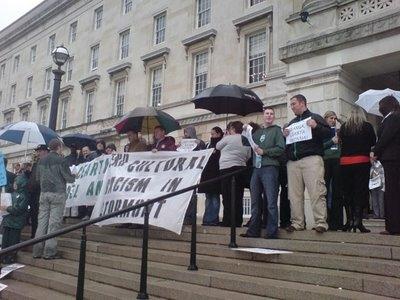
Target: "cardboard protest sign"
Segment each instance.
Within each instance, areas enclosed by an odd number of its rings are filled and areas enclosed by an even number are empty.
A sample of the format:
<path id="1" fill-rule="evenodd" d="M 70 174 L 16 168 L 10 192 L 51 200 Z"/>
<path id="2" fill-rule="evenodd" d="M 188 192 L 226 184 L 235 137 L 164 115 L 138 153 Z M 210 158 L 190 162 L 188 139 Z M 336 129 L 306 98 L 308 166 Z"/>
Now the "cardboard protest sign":
<path id="1" fill-rule="evenodd" d="M 188 152 L 192 151 L 196 148 L 198 144 L 198 140 L 194 139 L 182 139 L 180 143 L 180 145 L 177 149 L 178 152 Z"/>
<path id="2" fill-rule="evenodd" d="M 307 121 L 311 119 L 311 117 L 308 118 L 298 122 L 294 123 L 287 127 L 288 130 L 289 128 L 289 134 L 286 139 L 286 144 L 291 144 L 297 142 L 304 141 L 312 139 L 312 132 L 311 127 L 307 125 Z"/>
<path id="3" fill-rule="evenodd" d="M 82 170 L 78 171 L 78 177 L 73 187 L 69 187 L 68 206 L 85 205 L 95 205 L 92 216 L 94 218 L 173 192 L 198 183 L 202 172 L 213 150 L 213 149 L 191 152 L 166 152 L 160 151 L 156 153 L 148 152 L 140 152 L 109 155 L 105 155 L 97 159 L 97 169 L 94 170 L 96 160 L 83 165 Z M 191 198 L 192 192 L 188 192 L 157 203 L 150 207 L 149 224 L 170 230 L 180 234 L 186 210 Z M 144 218 L 144 208 L 142 208 L 120 216 L 103 221 L 98 225 L 103 225 L 119 223 L 132 223 L 143 224 Z"/>

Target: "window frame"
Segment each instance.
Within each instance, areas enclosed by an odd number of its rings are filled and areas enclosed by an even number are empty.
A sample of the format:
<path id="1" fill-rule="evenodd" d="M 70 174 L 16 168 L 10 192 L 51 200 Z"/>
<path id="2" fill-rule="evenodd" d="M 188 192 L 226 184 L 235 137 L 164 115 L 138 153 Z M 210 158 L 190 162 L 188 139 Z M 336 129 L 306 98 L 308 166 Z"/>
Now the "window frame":
<path id="1" fill-rule="evenodd" d="M 48 116 L 49 112 L 48 111 L 49 109 L 47 101 L 42 101 L 44 102 L 39 104 L 39 110 L 38 108 L 39 114 L 39 124 L 46 126 L 48 125 Z"/>
<path id="2" fill-rule="evenodd" d="M 61 102 L 60 119 L 60 129 L 64 129 L 67 128 L 68 112 L 69 97 L 64 97 L 59 101 Z"/>
<path id="3" fill-rule="evenodd" d="M 94 30 L 97 30 L 101 28 L 102 27 L 103 15 L 103 5 L 100 6 L 94 10 L 94 22 L 93 26 Z"/>
<path id="4" fill-rule="evenodd" d="M 211 9 L 212 5 L 211 0 L 196 0 L 196 28 L 201 28 L 211 23 Z M 201 9 L 201 2 L 203 1 L 209 5 L 210 6 L 203 10 L 199 10 Z M 202 16 L 205 14 L 207 23 L 202 23 L 203 19 Z"/>
<path id="5" fill-rule="evenodd" d="M 12 83 L 10 90 L 10 94 L 9 103 L 11 104 L 15 103 L 16 98 L 17 84 L 18 83 L 14 83 L 13 85 Z"/>
<path id="6" fill-rule="evenodd" d="M 123 0 L 122 3 L 122 7 L 123 5 L 122 10 L 124 15 L 127 14 L 132 11 L 133 7 L 133 1 L 131 0 Z M 129 6 L 127 5 L 128 3 L 129 5 Z M 129 8 L 129 9 L 126 8 L 130 7 Z"/>
<path id="7" fill-rule="evenodd" d="M 99 54 L 100 44 L 97 44 L 90 47 L 90 63 L 89 68 L 90 66 L 90 71 L 94 71 L 98 69 L 99 61 Z M 94 56 L 96 52 L 93 50 L 97 49 L 97 56 L 94 60 Z M 93 68 L 93 63 L 96 62 L 96 66 L 94 67 Z"/>
<path id="8" fill-rule="evenodd" d="M 69 38 L 69 43 L 71 43 L 75 42 L 77 37 L 78 21 L 73 21 L 75 22 L 70 23 Z"/>
<path id="9" fill-rule="evenodd" d="M 115 116 L 122 116 L 124 113 L 125 104 L 126 92 L 126 78 L 123 78 L 116 81 L 115 84 L 114 102 L 115 104 L 114 111 L 115 109 Z M 122 84 L 123 84 L 123 88 L 120 88 Z"/>
<path id="10" fill-rule="evenodd" d="M 252 7 L 261 3 L 265 2 L 265 0 L 248 0 L 248 7 Z"/>
<path id="11" fill-rule="evenodd" d="M 52 53 L 56 46 L 55 47 L 56 43 L 56 35 L 55 33 L 50 36 L 49 35 L 48 41 L 48 45 L 47 52 L 48 52 L 47 54 L 51 56 Z"/>
<path id="12" fill-rule="evenodd" d="M 72 56 L 67 60 L 66 65 L 66 72 L 65 70 L 66 76 L 65 75 L 66 82 L 68 82 L 72 81 L 73 70 L 74 64 L 74 56 Z M 72 68 L 71 66 L 72 64 Z"/>
<path id="13" fill-rule="evenodd" d="M 193 69 L 192 82 L 193 80 L 192 89 L 192 95 L 195 96 L 208 87 L 209 83 L 209 65 L 210 53 L 209 49 L 205 49 L 207 50 L 197 52 L 193 54 Z M 197 74 L 197 69 L 198 65 L 197 61 L 199 56 L 206 54 L 207 56 L 206 69 L 205 76 L 206 74 L 205 87 L 197 92 L 196 86 L 198 85 L 197 78 L 204 75 L 204 71 L 202 74 Z"/>
<path id="14" fill-rule="evenodd" d="M 85 123 L 90 123 L 93 121 L 94 103 L 95 91 L 93 90 L 88 90 L 87 92 L 86 90 L 85 110 L 85 114 L 84 119 Z M 89 113 L 89 107 L 90 109 L 90 116 Z M 92 95 L 92 97 L 89 96 Z"/>
<path id="15" fill-rule="evenodd" d="M 154 16 L 153 27 L 153 44 L 156 45 L 160 44 L 165 42 L 166 38 L 166 27 L 167 15 L 166 11 L 164 11 Z M 162 18 L 164 18 L 164 22 L 163 23 L 164 27 L 158 29 L 158 21 Z M 159 33 L 161 33 L 162 40 L 160 39 L 159 41 Z"/>
<path id="16" fill-rule="evenodd" d="M 164 77 L 164 67 L 161 63 L 161 65 L 157 65 L 153 67 L 150 71 L 151 71 L 150 80 L 150 101 L 149 105 L 153 107 L 157 107 L 161 106 L 163 97 L 162 98 L 163 93 L 164 81 L 163 83 Z M 159 82 L 156 84 L 159 85 L 155 87 L 155 73 L 156 71 L 160 71 Z M 155 93 L 156 90 L 159 90 L 159 92 Z M 156 98 L 154 97 L 158 97 L 158 99 L 155 99 Z M 158 102 L 156 103 L 155 104 L 155 100 Z"/>
<path id="17" fill-rule="evenodd" d="M 36 61 L 37 49 L 37 45 L 35 45 L 31 47 L 30 52 L 30 63 L 32 64 Z"/>
<path id="18" fill-rule="evenodd" d="M 5 76 L 6 63 L 5 62 L 1 64 L 0 67 L 0 80 L 2 80 Z"/>
<path id="19" fill-rule="evenodd" d="M 127 29 L 119 33 L 119 54 L 118 56 L 119 60 L 122 60 L 129 57 L 130 39 L 130 29 Z M 127 39 L 124 41 L 128 41 L 126 45 L 123 45 L 124 40 L 124 36 L 127 36 Z M 123 48 L 124 47 L 126 48 L 125 52 Z M 124 52 L 126 56 L 123 56 Z"/>
<path id="20" fill-rule="evenodd" d="M 45 69 L 44 85 L 44 89 L 42 90 L 46 91 L 50 91 L 52 86 L 51 77 L 52 69 L 53 68 L 49 67 Z"/>
<path id="21" fill-rule="evenodd" d="M 262 29 L 264 30 L 259 30 L 248 34 L 246 37 L 246 83 L 249 84 L 254 84 L 262 82 L 267 70 L 267 63 L 268 55 L 267 50 L 268 52 L 268 47 L 267 43 L 268 41 L 268 37 L 266 29 Z M 260 56 L 255 58 L 250 59 L 250 39 L 254 37 L 263 34 L 264 36 L 265 42 L 265 47 L 264 56 Z M 252 76 L 250 73 L 250 69 L 251 61 L 260 60 L 258 59 L 263 58 L 263 64 L 264 68 L 263 73 L 256 73 L 258 74 L 253 73 Z M 255 81 L 254 77 L 256 75 L 259 77 L 261 74 L 261 77 L 256 80 Z M 251 81 L 250 77 L 253 76 L 253 78 Z M 259 64 L 257 67 L 261 66 Z"/>
<path id="22" fill-rule="evenodd" d="M 13 73 L 14 73 L 18 72 L 20 61 L 20 56 L 19 54 L 14 56 L 13 65 Z"/>
<path id="23" fill-rule="evenodd" d="M 32 95 L 33 79 L 33 75 L 32 75 L 27 78 L 26 91 L 26 98 L 30 98 Z"/>

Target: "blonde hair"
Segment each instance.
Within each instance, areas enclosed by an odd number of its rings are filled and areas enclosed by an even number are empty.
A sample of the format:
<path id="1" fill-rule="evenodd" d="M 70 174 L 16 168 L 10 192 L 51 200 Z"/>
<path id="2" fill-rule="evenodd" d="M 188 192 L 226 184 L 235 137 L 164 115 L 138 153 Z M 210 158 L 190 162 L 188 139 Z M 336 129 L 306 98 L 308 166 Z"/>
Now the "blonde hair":
<path id="1" fill-rule="evenodd" d="M 347 120 L 345 124 L 345 132 L 350 135 L 355 135 L 359 133 L 362 129 L 364 122 L 366 122 L 366 117 L 364 112 L 362 108 L 358 107 L 356 107 L 351 110 L 350 115 Z"/>
<path id="2" fill-rule="evenodd" d="M 324 119 L 326 119 L 333 116 L 337 117 L 336 113 L 333 111 L 327 111 L 324 115 Z"/>

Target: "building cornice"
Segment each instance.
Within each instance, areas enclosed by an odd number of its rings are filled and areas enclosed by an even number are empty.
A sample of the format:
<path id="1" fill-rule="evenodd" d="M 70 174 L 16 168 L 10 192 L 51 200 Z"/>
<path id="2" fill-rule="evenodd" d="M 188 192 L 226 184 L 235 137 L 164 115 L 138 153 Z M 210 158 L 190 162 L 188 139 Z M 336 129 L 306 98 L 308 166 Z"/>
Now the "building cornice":
<path id="1" fill-rule="evenodd" d="M 74 86 L 70 84 L 68 85 L 67 85 L 63 87 L 60 89 L 60 93 L 70 93 L 74 88 Z"/>
<path id="2" fill-rule="evenodd" d="M 15 108 L 9 108 L 2 111 L 2 112 L 4 115 L 10 113 L 14 113 L 15 112 Z"/>
<path id="3" fill-rule="evenodd" d="M 195 44 L 211 38 L 215 38 L 215 37 L 217 34 L 217 30 L 213 29 L 208 29 L 210 30 L 207 30 L 198 34 L 196 34 L 185 39 L 181 41 L 184 47 L 189 47 Z"/>
<path id="4" fill-rule="evenodd" d="M 89 76 L 85 78 L 80 80 L 79 83 L 81 86 L 82 87 L 83 87 L 89 84 L 97 81 L 100 80 L 100 75 L 93 75 Z"/>
<path id="5" fill-rule="evenodd" d="M 132 63 L 128 62 L 124 62 L 124 63 L 118 65 L 107 69 L 107 74 L 108 72 L 109 76 L 112 76 L 116 74 L 124 71 L 128 71 L 132 66 Z"/>
<path id="6" fill-rule="evenodd" d="M 51 98 L 51 95 L 49 94 L 46 94 L 42 95 L 34 99 L 38 102 L 37 103 L 43 102 L 41 101 L 47 100 Z"/>
<path id="7" fill-rule="evenodd" d="M 144 70 L 146 73 L 147 64 L 151 61 L 159 58 L 162 57 L 164 62 L 163 63 L 166 69 L 167 57 L 170 52 L 170 48 L 166 47 L 164 47 L 157 50 L 151 52 L 140 57 L 143 62 Z"/>
<path id="8" fill-rule="evenodd" d="M 18 108 L 21 110 L 27 107 L 30 107 L 32 105 L 32 101 L 27 101 L 23 103 L 18 105 Z"/>
<path id="9" fill-rule="evenodd" d="M 272 6 L 269 6 L 254 12 L 245 15 L 232 21 L 234 26 L 238 28 L 242 27 L 248 24 L 259 20 L 266 17 L 271 14 L 272 14 L 273 8 Z"/>
<path id="10" fill-rule="evenodd" d="M 280 48 L 279 53 L 280 60 L 287 62 L 299 60 L 312 53 L 319 51 L 326 50 L 333 47 L 340 47 L 345 48 L 350 42 L 354 43 L 363 39 L 382 34 L 400 28 L 400 11 L 395 12 L 395 13 L 350 27 L 343 29 L 337 30 L 333 32 L 321 35 L 317 37 L 305 39 Z"/>

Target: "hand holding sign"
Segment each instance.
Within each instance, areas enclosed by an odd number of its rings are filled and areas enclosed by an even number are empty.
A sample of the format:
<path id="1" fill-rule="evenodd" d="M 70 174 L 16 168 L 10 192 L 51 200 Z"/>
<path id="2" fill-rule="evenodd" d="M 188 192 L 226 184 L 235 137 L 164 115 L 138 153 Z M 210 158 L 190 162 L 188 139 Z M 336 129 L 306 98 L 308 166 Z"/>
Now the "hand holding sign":
<path id="1" fill-rule="evenodd" d="M 316 126 L 316 122 L 309 117 L 309 118 L 303 120 L 292 124 L 285 129 L 289 132 L 287 137 L 286 138 L 286 144 L 291 144 L 297 142 L 304 141 L 312 139 L 312 133 L 311 126 Z"/>

